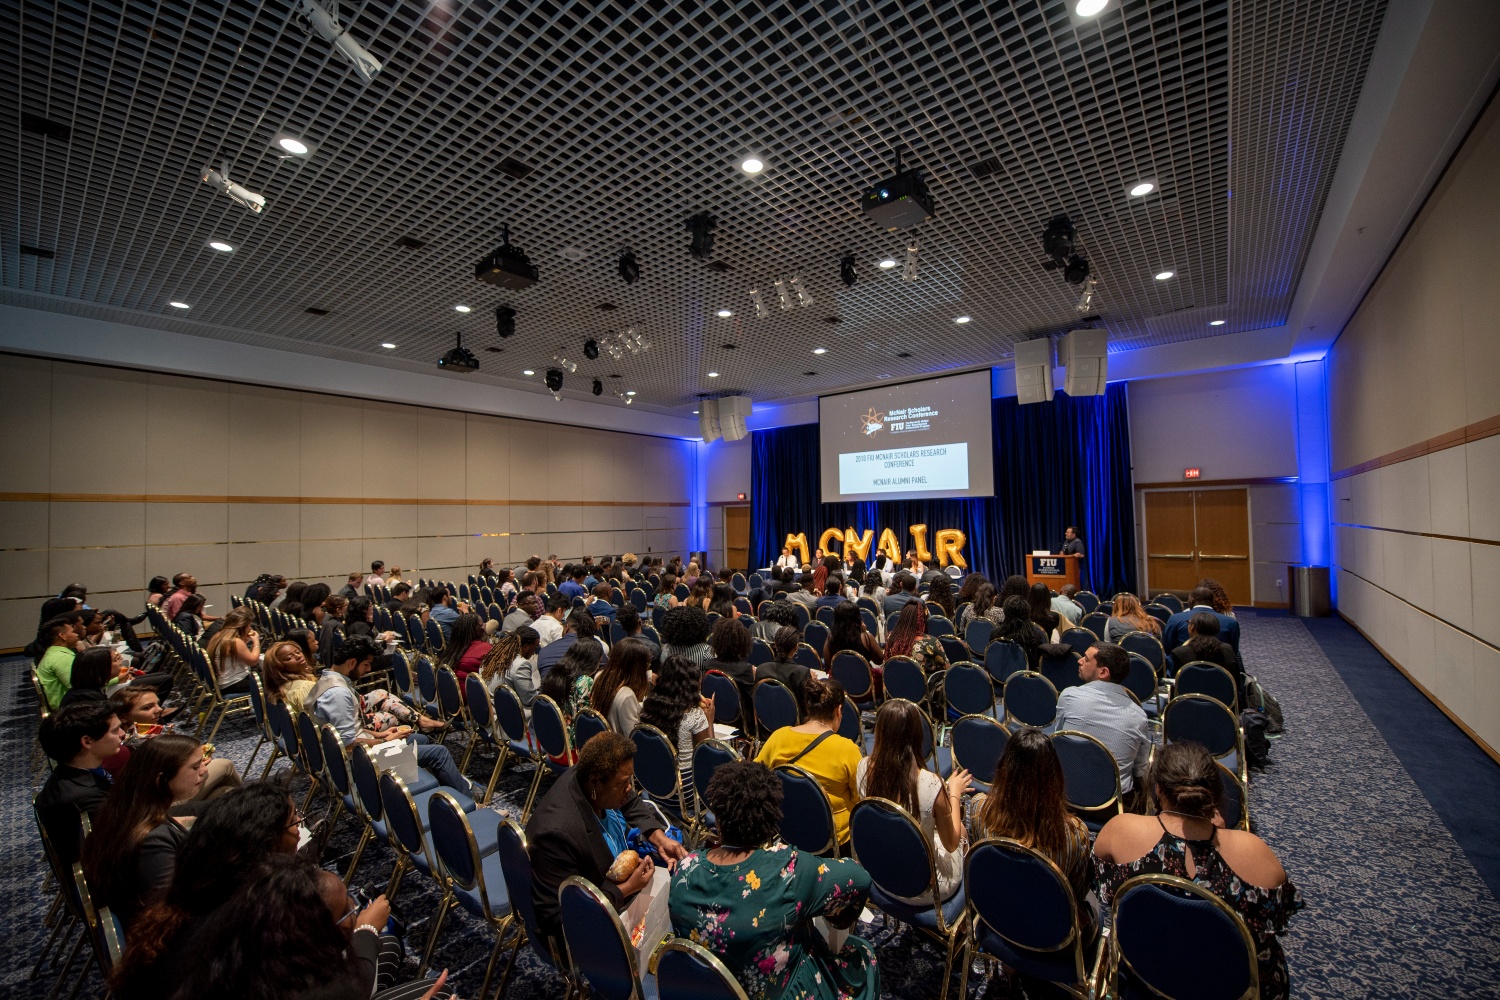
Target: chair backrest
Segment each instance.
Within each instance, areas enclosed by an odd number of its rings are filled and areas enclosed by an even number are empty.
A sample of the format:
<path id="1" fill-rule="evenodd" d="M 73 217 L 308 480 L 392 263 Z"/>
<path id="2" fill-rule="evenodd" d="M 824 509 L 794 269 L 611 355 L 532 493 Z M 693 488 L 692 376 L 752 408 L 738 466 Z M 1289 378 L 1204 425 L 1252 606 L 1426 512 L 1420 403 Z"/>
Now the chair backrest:
<path id="1" fill-rule="evenodd" d="M 430 652 L 436 653 L 442 650 L 446 643 L 442 629 L 438 622 L 434 619 L 429 618 L 425 625 L 426 637 L 426 644 Z"/>
<path id="2" fill-rule="evenodd" d="M 693 759 L 693 786 L 700 800 L 705 796 L 708 784 L 716 770 L 724 764 L 741 759 L 740 754 L 727 742 L 713 737 L 699 744 L 694 748 Z"/>
<path id="3" fill-rule="evenodd" d="M 1108 615 L 1098 611 L 1094 611 L 1082 616 L 1079 622 L 1080 626 L 1089 630 L 1098 636 L 1103 636 L 1109 620 Z"/>
<path id="4" fill-rule="evenodd" d="M 477 893 L 486 916 L 491 919 L 501 915 L 492 910 L 491 895 L 495 896 L 498 903 L 509 904 L 504 894 L 504 886 L 488 886 L 484 879 L 481 854 L 470 823 L 462 807 L 447 789 L 439 789 L 430 798 L 428 808 L 432 846 L 444 873 L 462 888 Z M 509 911 L 508 904 L 501 908 Z"/>
<path id="5" fill-rule="evenodd" d="M 537 922 L 533 896 L 533 879 L 528 843 L 523 829 L 516 821 L 507 817 L 502 820 L 497 830 L 498 851 L 507 896 L 514 913 L 518 915 L 527 937 L 544 963 L 554 968 L 566 967 L 566 961 L 553 953 Z"/>
<path id="6" fill-rule="evenodd" d="M 752 693 L 755 714 L 758 724 L 769 733 L 778 729 L 799 724 L 801 711 L 796 697 L 786 685 L 773 678 L 764 678 L 757 681 Z"/>
<path id="7" fill-rule="evenodd" d="M 250 670 L 249 703 L 253 719 L 264 735 L 274 741 L 274 733 L 270 729 L 265 707 L 266 702 L 263 681 L 259 670 Z M 43 718 L 46 714 L 46 700 L 33 669 L 31 676 L 32 682 L 36 689 L 38 698 L 43 707 Z"/>
<path id="8" fill-rule="evenodd" d="M 993 640 L 983 647 L 983 661 L 986 670 L 994 681 L 1004 684 L 1012 674 L 1026 671 L 1029 667 L 1025 649 L 1017 643 L 1009 640 Z"/>
<path id="9" fill-rule="evenodd" d="M 443 719 L 451 719 L 462 714 L 464 705 L 462 693 L 457 677 L 453 670 L 446 665 L 436 669 L 436 700 Z"/>
<path id="10" fill-rule="evenodd" d="M 835 848 L 835 831 L 829 799 L 817 779 L 799 767 L 783 765 L 775 769 L 783 790 L 783 816 L 779 827 L 782 840 L 799 850 L 823 856 Z"/>
<path id="11" fill-rule="evenodd" d="M 617 620 L 612 620 L 609 627 L 610 633 L 610 641 L 611 645 L 618 643 L 626 637 L 626 633 L 623 625 Z"/>
<path id="12" fill-rule="evenodd" d="M 965 863 L 964 881 L 967 898 L 977 916 L 1009 947 L 1003 959 L 1024 974 L 1055 981 L 1084 982 L 1086 971 L 1074 896 L 1065 875 L 1049 858 L 1010 839 L 988 838 L 971 847 Z"/>
<path id="13" fill-rule="evenodd" d="M 882 668 L 882 678 L 887 696 L 903 698 L 915 702 L 922 702 L 926 697 L 926 678 L 921 668 L 911 657 L 896 656 L 886 659 Z"/>
<path id="14" fill-rule="evenodd" d="M 1078 664 L 1081 658 L 1080 654 L 1070 649 L 1061 655 L 1041 655 L 1036 668 L 1060 691 L 1072 686 L 1079 686 L 1082 682 L 1078 674 Z"/>
<path id="15" fill-rule="evenodd" d="M 833 622 L 833 606 L 820 606 L 815 609 L 814 619 L 819 623 L 831 629 Z"/>
<path id="16" fill-rule="evenodd" d="M 1217 759 L 1236 752 L 1239 748 L 1238 720 L 1224 704 L 1206 695 L 1190 694 L 1176 697 L 1167 705 L 1162 715 L 1162 732 L 1165 743 L 1189 741 L 1201 744 Z"/>
<path id="17" fill-rule="evenodd" d="M 810 670 L 824 670 L 820 652 L 816 650 L 806 642 L 801 642 L 794 653 L 794 661 Z"/>
<path id="18" fill-rule="evenodd" d="M 675 587 L 673 592 L 675 597 L 680 601 L 685 600 L 690 596 L 691 591 L 684 583 L 678 583 Z"/>
<path id="19" fill-rule="evenodd" d="M 751 573 L 748 579 L 748 584 L 747 589 L 761 589 L 764 585 L 764 579 L 761 573 Z"/>
<path id="20" fill-rule="evenodd" d="M 864 753 L 864 733 L 862 716 L 858 707 L 846 693 L 839 724 L 838 733 L 855 744 Z"/>
<path id="21" fill-rule="evenodd" d="M 592 989 L 592 995 L 599 1000 L 638 1000 L 643 994 L 636 966 L 635 952 L 612 903 L 593 885 L 579 876 L 571 876 L 562 883 L 559 894 L 563 932 L 575 966 Z"/>
<path id="22" fill-rule="evenodd" d="M 935 861 L 931 842 L 914 819 L 897 803 L 883 797 L 870 797 L 861 800 L 850 812 L 850 846 L 853 857 L 868 873 L 875 884 L 888 895 L 910 898 L 935 897 L 937 886 Z M 934 906 L 939 933 L 945 932 L 942 908 Z"/>
<path id="23" fill-rule="evenodd" d="M 743 593 L 748 589 L 747 580 L 745 576 L 742 572 L 737 571 L 732 574 L 730 584 L 737 593 Z"/>
<path id="24" fill-rule="evenodd" d="M 812 619 L 807 607 L 805 604 L 799 601 L 790 601 L 794 613 L 797 619 L 799 628 L 805 629 Z"/>
<path id="25" fill-rule="evenodd" d="M 774 650 L 767 641 L 759 637 L 753 637 L 748 655 L 747 660 L 753 667 L 774 659 Z"/>
<path id="26" fill-rule="evenodd" d="M 1031 671 L 1024 671 L 1010 677 L 1005 684 L 1003 695 L 1006 719 L 1024 725 L 1040 728 L 1050 725 L 1055 720 L 1058 694 L 1056 688 L 1042 674 Z"/>
<path id="27" fill-rule="evenodd" d="M 419 615 L 414 614 L 407 616 L 407 632 L 413 649 L 420 650 L 426 646 L 426 632 L 421 619 Z"/>
<path id="28" fill-rule="evenodd" d="M 492 701 L 495 711 L 495 720 L 506 739 L 515 742 L 525 742 L 527 735 L 527 727 L 524 709 L 515 691 L 502 683 L 492 691 Z"/>
<path id="29" fill-rule="evenodd" d="M 1181 612 L 1184 608 L 1182 600 L 1175 595 L 1170 593 L 1162 593 L 1151 598 L 1151 603 L 1159 604 L 1167 608 L 1175 614 Z"/>
<path id="30" fill-rule="evenodd" d="M 1123 811 L 1118 767 L 1110 751 L 1096 737 L 1077 731 L 1065 730 L 1053 734 L 1051 739 L 1062 767 L 1065 785 L 1065 793 L 1069 806 L 1076 810 L 1090 812 L 1113 808 L 1116 812 Z"/>
<path id="31" fill-rule="evenodd" d="M 965 626 L 963 638 L 974 656 L 982 655 L 989 645 L 994 629 L 994 624 L 987 618 L 981 616 L 971 619 Z"/>
<path id="32" fill-rule="evenodd" d="M 546 695 L 538 695 L 532 707 L 532 728 L 543 751 L 551 757 L 566 761 L 571 758 L 572 745 L 568 726 L 564 714 L 556 702 Z"/>
<path id="33" fill-rule="evenodd" d="M 315 781 L 322 779 L 324 772 L 324 757 L 316 725 L 312 715 L 304 712 L 295 714 L 294 720 L 299 740 L 299 747 L 303 755 L 304 762 L 310 776 Z"/>
<path id="34" fill-rule="evenodd" d="M 944 652 L 945 657 L 949 663 L 971 660 L 974 654 L 965 641 L 955 635 L 938 636 L 938 641 Z"/>
<path id="35" fill-rule="evenodd" d="M 638 612 L 645 612 L 649 603 L 648 597 L 644 590 L 636 588 L 631 590 L 629 597 L 630 601 L 636 608 Z"/>
<path id="36" fill-rule="evenodd" d="M 747 995 L 727 967 L 711 951 L 685 938 L 667 938 L 657 951 L 655 961 L 656 986 L 660 1000 L 748 1000 Z"/>
<path id="37" fill-rule="evenodd" d="M 1137 653 L 1145 657 L 1153 666 L 1159 676 L 1165 667 L 1165 652 L 1159 639 L 1147 632 L 1133 631 L 1121 637 L 1118 643 L 1128 652 Z"/>
<path id="38" fill-rule="evenodd" d="M 987 785 L 993 781 L 997 765 L 1007 745 L 1010 733 L 1006 727 L 992 717 L 985 715 L 965 715 L 954 722 L 949 733 L 949 740 L 956 766 L 969 770 L 976 780 Z"/>
<path id="39" fill-rule="evenodd" d="M 741 715 L 740 692 L 737 683 L 718 670 L 710 670 L 703 674 L 701 686 L 702 696 L 714 698 L 715 714 L 714 722 L 726 724 L 731 724 L 739 720 Z"/>
<path id="40" fill-rule="evenodd" d="M 1078 654 L 1083 655 L 1090 646 L 1098 642 L 1098 636 L 1088 628 L 1080 626 L 1064 630 L 1060 635 L 1061 641 L 1069 646 Z"/>
<path id="41" fill-rule="evenodd" d="M 1237 714 L 1239 710 L 1238 695 L 1233 677 L 1223 666 L 1205 661 L 1194 661 L 1180 666 L 1176 675 L 1175 697 L 1190 694 L 1202 694 L 1216 699 Z"/>
<path id="42" fill-rule="evenodd" d="M 1137 701 L 1143 704 L 1155 698 L 1158 681 L 1156 672 L 1149 660 L 1137 653 L 1129 653 L 1130 665 L 1129 671 L 1123 681 L 1123 686 L 1135 696 Z"/>
<path id="43" fill-rule="evenodd" d="M 341 795 L 352 795 L 348 756 L 336 732 L 331 725 L 325 724 L 319 727 L 318 735 L 326 774 L 336 790 Z"/>
<path id="44" fill-rule="evenodd" d="M 378 784 L 389 839 L 393 846 L 409 854 L 427 858 L 426 844 L 423 832 L 423 825 L 415 804 L 405 784 L 394 771 L 386 770 L 379 773 Z"/>
<path id="45" fill-rule="evenodd" d="M 830 636 L 830 627 L 821 621 L 810 621 L 803 630 L 803 642 L 811 647 L 820 656 L 827 643 Z"/>
<path id="46" fill-rule="evenodd" d="M 753 616 L 754 610 L 748 597 L 741 595 L 734 599 L 734 607 L 740 612 L 742 616 Z"/>
<path id="47" fill-rule="evenodd" d="M 1245 785 L 1238 776 L 1221 762 L 1215 761 L 1223 784 L 1223 797 L 1220 812 L 1226 828 L 1250 831 L 1250 816 L 1247 802 L 1248 798 Z"/>
<path id="48" fill-rule="evenodd" d="M 926 634 L 936 637 L 952 636 L 956 635 L 952 620 L 941 614 L 935 614 L 928 617 L 925 628 Z"/>
<path id="49" fill-rule="evenodd" d="M 1156 873 L 1133 877 L 1117 890 L 1112 909 L 1118 979 L 1132 987 L 1126 995 L 1149 992 L 1152 996 L 1201 1000 L 1245 1000 L 1259 996 L 1257 947 L 1243 920 L 1221 899 L 1193 882 L 1171 875 Z"/>
<path id="50" fill-rule="evenodd" d="M 829 668 L 830 675 L 838 681 L 848 695 L 857 702 L 861 700 L 874 697 L 874 677 L 872 669 L 864 656 L 852 650 L 841 650 L 832 656 Z"/>
<path id="51" fill-rule="evenodd" d="M 284 755 L 294 762 L 300 762 L 301 758 L 299 751 L 299 737 L 288 706 L 283 702 L 266 702 L 267 716 L 277 743 Z"/>
<path id="52" fill-rule="evenodd" d="M 354 796 L 367 818 L 372 821 L 380 821 L 385 814 L 379 781 L 379 773 L 366 747 L 356 742 L 347 746 L 349 769 L 353 780 Z"/>
<path id="53" fill-rule="evenodd" d="M 575 715 L 573 721 L 573 736 L 576 747 L 581 748 L 594 736 L 610 730 L 609 722 L 603 714 L 591 707 L 583 707 Z"/>
<path id="54" fill-rule="evenodd" d="M 487 739 L 495 743 L 492 727 L 494 720 L 494 706 L 489 692 L 479 672 L 475 671 L 466 676 L 464 686 L 464 695 L 469 717 L 477 729 Z"/>
<path id="55" fill-rule="evenodd" d="M 861 620 L 866 630 L 872 635 L 878 635 L 880 624 L 877 612 L 868 607 L 860 606 L 859 609 Z"/>
<path id="56" fill-rule="evenodd" d="M 680 802 L 682 787 L 676 745 L 659 728 L 646 724 L 640 724 L 629 734 L 636 747 L 635 766 L 636 780 L 653 800 L 670 804 Z"/>
<path id="57" fill-rule="evenodd" d="M 1145 606 L 1145 611 L 1164 625 L 1169 620 L 1173 613 L 1170 608 L 1160 604 L 1152 603 Z"/>
<path id="58" fill-rule="evenodd" d="M 1073 596 L 1074 602 L 1084 609 L 1085 613 L 1090 613 L 1096 610 L 1100 602 L 1100 598 L 1094 593 L 1090 591 L 1081 591 Z"/>
<path id="59" fill-rule="evenodd" d="M 989 674 L 976 664 L 965 662 L 950 665 L 944 673 L 944 690 L 948 704 L 962 714 L 988 714 L 995 706 L 994 689 Z"/>
<path id="60" fill-rule="evenodd" d="M 430 657 L 426 655 L 419 655 L 416 659 L 416 675 L 418 694 L 422 701 L 429 704 L 435 702 L 437 697 L 437 689 L 436 672 Z"/>
<path id="61" fill-rule="evenodd" d="M 414 679 L 410 660 L 408 652 L 398 648 L 391 655 L 390 662 L 395 692 L 398 696 L 406 696 L 412 693 L 414 685 Z M 397 620 L 401 620 L 398 615 Z"/>
<path id="62" fill-rule="evenodd" d="M 656 628 L 651 625 L 643 625 L 641 635 L 660 646 L 661 642 L 660 636 Z"/>

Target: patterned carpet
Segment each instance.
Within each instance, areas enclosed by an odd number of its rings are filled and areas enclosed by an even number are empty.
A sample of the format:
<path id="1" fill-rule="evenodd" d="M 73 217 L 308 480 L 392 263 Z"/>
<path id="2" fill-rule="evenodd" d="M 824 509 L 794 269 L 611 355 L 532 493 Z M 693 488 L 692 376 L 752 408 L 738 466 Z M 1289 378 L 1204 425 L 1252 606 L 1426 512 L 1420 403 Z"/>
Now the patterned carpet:
<path id="1" fill-rule="evenodd" d="M 1303 625 L 1297 619 L 1241 613 L 1246 662 L 1285 706 L 1288 733 L 1273 746 L 1273 766 L 1253 777 L 1251 804 L 1255 822 L 1297 883 L 1309 906 L 1293 920 L 1285 945 L 1291 964 L 1295 997 L 1500 997 L 1500 905 Z M 44 939 L 42 865 L 28 798 L 41 779 L 40 761 L 34 749 L 35 707 L 18 660 L 0 665 L 0 911 L 11 915 L 0 951 L 0 995 L 21 1000 L 46 996 L 51 977 L 27 978 Z M 862 926 L 880 953 L 884 997 L 937 998 L 942 956 L 915 933 L 877 923 Z M 449 917 L 435 953 L 433 969 L 447 968 L 462 997 L 476 997 L 492 941 L 480 923 L 456 910 Z M 422 943 L 438 896 L 430 881 L 415 872 L 406 877 L 395 905 L 411 926 L 411 941 Z M 560 980 L 523 952 L 505 995 L 514 1000 L 544 1000 L 561 995 Z M 354 879 L 373 894 L 382 890 L 394 860 L 387 848 L 370 846 Z M 217 741 L 221 753 L 243 763 L 256 741 L 247 720 L 227 722 Z M 324 857 L 327 866 L 342 872 L 355 843 L 353 823 L 344 821 Z M 531 775 L 514 771 L 501 779 L 501 809 L 522 800 Z M 969 997 L 991 1000 L 1009 995 L 998 981 L 971 978 Z M 476 758 L 470 775 L 487 778 L 489 763 Z M 97 976 L 82 995 L 98 993 Z"/>

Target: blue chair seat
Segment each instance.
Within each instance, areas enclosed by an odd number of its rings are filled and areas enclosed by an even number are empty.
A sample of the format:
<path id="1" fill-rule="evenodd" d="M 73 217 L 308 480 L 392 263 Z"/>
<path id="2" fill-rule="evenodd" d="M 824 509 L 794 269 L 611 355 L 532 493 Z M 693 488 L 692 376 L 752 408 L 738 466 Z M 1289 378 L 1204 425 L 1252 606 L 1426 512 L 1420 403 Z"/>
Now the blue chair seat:
<path id="1" fill-rule="evenodd" d="M 428 771 L 419 768 L 419 776 L 417 781 L 407 788 L 414 796 L 437 788 L 439 784 L 438 779 Z"/>
<path id="2" fill-rule="evenodd" d="M 932 931 L 937 931 L 937 913 L 931 905 L 917 906 L 888 896 L 877 884 L 872 883 L 870 889 L 870 899 L 881 911 L 904 923 Z M 942 904 L 943 919 L 950 929 L 962 914 L 966 901 L 964 890 L 961 885 L 954 896 Z"/>
<path id="3" fill-rule="evenodd" d="M 481 839 L 480 848 L 484 859 L 482 863 L 484 884 L 489 894 L 492 911 L 498 916 L 503 916 L 511 910 L 507 894 L 502 865 L 492 839 L 492 848 L 489 854 L 483 856 L 484 844 Z M 459 886 L 454 886 L 455 897 L 463 908 L 476 917 L 485 918 L 478 891 L 465 889 Z"/>
<path id="4" fill-rule="evenodd" d="M 951 776 L 953 770 L 952 749 L 947 746 L 935 747 L 935 753 L 937 773 L 945 780 Z"/>
<path id="5" fill-rule="evenodd" d="M 435 787 L 420 793 L 415 793 L 411 796 L 422 824 L 423 833 L 430 831 L 430 801 L 439 789 Z M 459 804 L 464 812 L 472 815 L 475 811 L 475 804 L 472 798 L 456 789 L 450 788 L 442 789 L 450 794 Z"/>
<path id="6" fill-rule="evenodd" d="M 504 817 L 493 809 L 476 809 L 468 814 L 467 818 L 474 835 L 481 857 L 489 857 L 495 855 L 498 850 L 498 831 Z M 490 886 L 500 885 L 503 891 L 504 881 L 499 882 L 486 882 Z"/>
<path id="7" fill-rule="evenodd" d="M 371 823 L 372 830 L 375 836 L 382 841 L 388 841 L 387 829 L 383 820 L 373 820 Z"/>

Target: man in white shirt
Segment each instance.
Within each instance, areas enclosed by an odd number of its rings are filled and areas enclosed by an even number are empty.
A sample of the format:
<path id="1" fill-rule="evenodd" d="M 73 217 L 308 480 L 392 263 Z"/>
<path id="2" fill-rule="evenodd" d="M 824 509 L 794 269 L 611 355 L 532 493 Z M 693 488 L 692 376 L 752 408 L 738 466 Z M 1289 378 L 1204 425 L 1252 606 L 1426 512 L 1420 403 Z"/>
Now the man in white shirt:
<path id="1" fill-rule="evenodd" d="M 1131 667 L 1129 655 L 1122 647 L 1111 643 L 1094 643 L 1089 648 L 1077 667 L 1082 686 L 1067 687 L 1058 697 L 1056 731 L 1075 730 L 1096 737 L 1110 750 L 1118 767 L 1122 794 L 1128 801 L 1135 786 L 1135 775 L 1144 773 L 1150 758 L 1153 742 L 1145 712 L 1123 685 Z"/>
<path id="2" fill-rule="evenodd" d="M 571 599 L 559 593 L 549 600 L 545 612 L 531 623 L 531 627 L 536 631 L 539 637 L 539 648 L 544 647 L 563 635 L 562 619 L 571 608 Z"/>
<path id="3" fill-rule="evenodd" d="M 1072 600 L 1072 596 L 1077 593 L 1078 588 L 1072 584 L 1064 584 L 1061 593 L 1053 596 L 1050 603 L 1051 609 L 1067 619 L 1070 624 L 1077 625 L 1083 614 L 1082 607 Z"/>
<path id="4" fill-rule="evenodd" d="M 790 547 L 783 547 L 781 555 L 775 562 L 774 568 L 780 569 L 784 568 L 799 569 L 800 563 L 796 556 L 792 555 L 792 551 Z"/>
<path id="5" fill-rule="evenodd" d="M 371 562 L 371 569 L 370 574 L 365 581 L 365 586 L 371 588 L 378 588 L 384 586 L 384 579 L 383 572 L 385 565 L 383 561 L 378 560 Z"/>

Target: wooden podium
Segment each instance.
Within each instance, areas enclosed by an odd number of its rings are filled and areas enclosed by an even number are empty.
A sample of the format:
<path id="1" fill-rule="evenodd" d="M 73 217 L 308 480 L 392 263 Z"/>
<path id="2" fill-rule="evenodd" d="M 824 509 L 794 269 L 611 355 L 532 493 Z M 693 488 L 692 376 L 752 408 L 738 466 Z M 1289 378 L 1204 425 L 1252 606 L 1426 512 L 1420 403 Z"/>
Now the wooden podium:
<path id="1" fill-rule="evenodd" d="M 1025 554 L 1026 576 L 1028 584 L 1042 583 L 1047 585 L 1051 590 L 1059 592 L 1064 585 L 1071 584 L 1078 588 L 1080 584 L 1079 568 L 1083 557 L 1078 555 L 1064 555 L 1060 554 L 1034 555 L 1029 552 Z"/>

